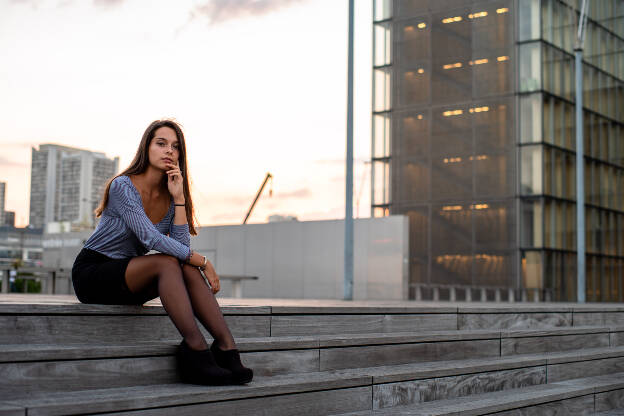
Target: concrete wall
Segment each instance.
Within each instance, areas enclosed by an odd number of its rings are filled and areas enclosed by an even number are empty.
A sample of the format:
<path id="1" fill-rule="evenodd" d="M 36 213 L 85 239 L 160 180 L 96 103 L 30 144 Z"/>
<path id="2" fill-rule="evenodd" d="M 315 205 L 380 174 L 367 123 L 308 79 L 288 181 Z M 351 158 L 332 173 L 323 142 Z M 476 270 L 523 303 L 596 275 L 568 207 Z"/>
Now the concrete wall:
<path id="1" fill-rule="evenodd" d="M 344 220 L 339 220 L 300 222 L 294 221 L 258 224 L 200 227 L 199 235 L 191 238 L 191 248 L 209 257 L 218 274 L 260 276 L 258 281 L 246 281 L 242 284 L 243 297 L 274 298 L 341 299 L 343 292 Z M 391 216 L 383 218 L 356 219 L 354 227 L 354 299 L 407 299 L 408 289 L 408 218 L 404 216 Z M 71 267 L 84 239 L 88 238 L 89 233 L 44 234 L 44 267 Z M 231 284 L 223 280 L 220 296 L 226 297 L 231 296 Z"/>

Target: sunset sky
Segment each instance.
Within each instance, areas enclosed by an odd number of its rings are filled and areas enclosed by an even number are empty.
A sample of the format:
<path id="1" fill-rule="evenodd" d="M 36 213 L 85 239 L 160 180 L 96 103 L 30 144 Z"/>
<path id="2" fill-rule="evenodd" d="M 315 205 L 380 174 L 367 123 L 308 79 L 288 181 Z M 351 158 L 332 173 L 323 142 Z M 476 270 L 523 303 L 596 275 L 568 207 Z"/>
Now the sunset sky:
<path id="1" fill-rule="evenodd" d="M 110 157 L 119 156 L 121 170 L 130 163 L 146 125 L 156 118 L 174 117 L 184 126 L 195 203 L 200 224 L 205 225 L 241 223 L 267 171 L 273 174 L 273 197 L 264 192 L 249 222 L 265 222 L 271 214 L 294 215 L 303 220 L 344 218 L 348 1 L 326 0 L 9 0 L 0 0 L 0 181 L 7 182 L 6 210 L 16 211 L 16 226 L 28 224 L 31 147 L 44 143 L 54 143 L 103 152 Z M 355 19 L 355 200 L 360 202 L 353 215 L 370 216 L 370 165 L 364 163 L 370 156 L 372 0 L 357 0 Z"/>

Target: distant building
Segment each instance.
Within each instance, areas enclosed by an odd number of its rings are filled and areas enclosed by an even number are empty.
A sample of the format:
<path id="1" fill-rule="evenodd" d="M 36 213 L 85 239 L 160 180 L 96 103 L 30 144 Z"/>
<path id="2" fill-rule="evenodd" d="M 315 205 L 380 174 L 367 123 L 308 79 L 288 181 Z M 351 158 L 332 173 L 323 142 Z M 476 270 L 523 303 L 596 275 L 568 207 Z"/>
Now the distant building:
<path id="1" fill-rule="evenodd" d="M 418 0 L 406 1 L 374 0 L 372 171 L 372 216 L 407 215 L 410 221 L 410 285 L 459 285 L 477 287 L 533 288 L 554 300 L 576 300 L 576 208 L 575 81 L 574 48 L 580 0 Z M 624 1 L 590 1 L 583 61 L 584 90 L 583 107 L 586 234 L 586 293 L 588 301 L 624 301 L 624 266 L 624 114 Z"/>
<path id="2" fill-rule="evenodd" d="M 68 222 L 86 228 L 93 228 L 95 221 L 93 212 L 99 203 L 106 181 L 118 171 L 119 158 L 109 159 L 102 153 L 51 144 L 42 144 L 38 149 L 32 148 L 31 190 L 30 201 L 30 225 L 36 228 L 42 228 L 47 224 L 53 222 Z"/>
<path id="3" fill-rule="evenodd" d="M 273 222 L 297 221 L 298 221 L 297 217 L 292 215 L 285 215 L 273 214 L 275 215 L 270 215 L 268 218 L 268 222 L 272 223 Z"/>
<path id="4" fill-rule="evenodd" d="M 43 230 L 28 227 L 22 228 L 16 228 L 11 226 L 3 225 L 0 228 L 0 264 L 9 264 L 18 259 L 23 260 L 24 264 L 28 266 L 40 266 L 43 252 L 42 241 Z"/>
<path id="5" fill-rule="evenodd" d="M 6 189 L 6 183 L 4 182 L 0 182 L 0 225 L 3 225 L 5 222 L 5 209 Z"/>
<path id="6" fill-rule="evenodd" d="M 16 226 L 15 225 L 15 212 L 13 211 L 4 211 L 4 223 L 0 225 L 8 225 L 12 227 Z"/>

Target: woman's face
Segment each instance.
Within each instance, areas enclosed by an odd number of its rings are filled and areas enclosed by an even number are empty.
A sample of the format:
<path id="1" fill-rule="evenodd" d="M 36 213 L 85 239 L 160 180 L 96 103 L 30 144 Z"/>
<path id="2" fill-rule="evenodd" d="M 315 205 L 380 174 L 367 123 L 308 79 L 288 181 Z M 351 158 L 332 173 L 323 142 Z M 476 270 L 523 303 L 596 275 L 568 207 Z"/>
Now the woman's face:
<path id="1" fill-rule="evenodd" d="M 149 159 L 149 163 L 157 169 L 166 170 L 170 170 L 169 164 L 178 165 L 179 153 L 179 143 L 175 131 L 169 127 L 164 126 L 157 129 L 153 138 L 149 146 L 148 155 Z"/>

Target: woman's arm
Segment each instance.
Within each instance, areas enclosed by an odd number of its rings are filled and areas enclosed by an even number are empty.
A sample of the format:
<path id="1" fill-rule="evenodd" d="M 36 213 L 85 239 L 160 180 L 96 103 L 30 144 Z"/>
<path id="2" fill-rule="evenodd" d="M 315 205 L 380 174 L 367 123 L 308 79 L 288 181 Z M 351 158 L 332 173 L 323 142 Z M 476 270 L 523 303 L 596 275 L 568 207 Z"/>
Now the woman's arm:
<path id="1" fill-rule="evenodd" d="M 109 192 L 109 203 L 116 212 L 144 246 L 149 250 L 153 249 L 163 253 L 171 255 L 183 261 L 187 261 L 191 254 L 189 247 L 184 245 L 172 238 L 166 236 L 159 232 L 149 219 L 143 210 L 139 195 L 120 177 L 114 180 L 111 184 Z"/>
<path id="2" fill-rule="evenodd" d="M 190 247 L 190 236 L 186 212 L 185 199 L 183 191 L 183 182 L 181 172 L 177 164 L 169 164 L 169 171 L 167 171 L 168 179 L 168 189 L 174 201 L 175 206 L 174 221 L 169 234 L 178 241 Z M 199 267 L 208 281 L 212 289 L 212 292 L 216 294 L 220 289 L 220 283 L 219 278 L 210 262 L 201 254 L 192 251 L 186 262 L 192 266 Z"/>

